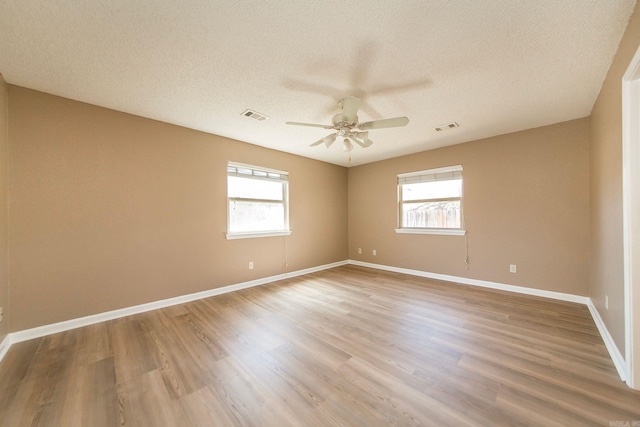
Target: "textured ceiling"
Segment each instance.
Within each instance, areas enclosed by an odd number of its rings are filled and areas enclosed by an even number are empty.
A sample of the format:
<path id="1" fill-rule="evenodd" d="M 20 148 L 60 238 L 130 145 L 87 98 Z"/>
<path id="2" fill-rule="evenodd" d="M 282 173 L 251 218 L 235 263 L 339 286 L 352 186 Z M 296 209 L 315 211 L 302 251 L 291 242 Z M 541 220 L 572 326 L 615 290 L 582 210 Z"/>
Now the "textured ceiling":
<path id="1" fill-rule="evenodd" d="M 347 166 L 588 116 L 610 65 L 636 0 L 496 0 L 336 1 L 144 0 L 1 0 L 0 5 L 0 71 L 10 83 L 287 152 Z M 359 113 L 360 121 L 407 115 L 411 122 L 404 128 L 371 130 L 370 137 L 375 143 L 366 150 L 355 146 L 350 164 L 338 143 L 329 149 L 308 145 L 331 132 L 322 129 L 287 126 L 285 120 L 327 124 L 338 110 L 337 101 L 347 95 L 359 96 L 365 101 Z M 248 107 L 271 118 L 261 123 L 240 115 Z M 455 120 L 461 127 L 437 134 L 432 128 Z"/>

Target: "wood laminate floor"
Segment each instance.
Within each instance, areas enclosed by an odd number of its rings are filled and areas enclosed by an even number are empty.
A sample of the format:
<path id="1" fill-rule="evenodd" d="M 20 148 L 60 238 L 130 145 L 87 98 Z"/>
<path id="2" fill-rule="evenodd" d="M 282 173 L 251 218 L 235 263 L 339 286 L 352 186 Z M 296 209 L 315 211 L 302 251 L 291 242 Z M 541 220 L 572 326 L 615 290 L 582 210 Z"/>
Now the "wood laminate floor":
<path id="1" fill-rule="evenodd" d="M 65 332 L 13 345 L 0 365 L 0 426 L 385 426 L 539 425 L 543 426 L 640 425 L 640 394 L 622 384 L 586 307 L 582 305 L 459 285 L 351 266 L 343 267 Z"/>

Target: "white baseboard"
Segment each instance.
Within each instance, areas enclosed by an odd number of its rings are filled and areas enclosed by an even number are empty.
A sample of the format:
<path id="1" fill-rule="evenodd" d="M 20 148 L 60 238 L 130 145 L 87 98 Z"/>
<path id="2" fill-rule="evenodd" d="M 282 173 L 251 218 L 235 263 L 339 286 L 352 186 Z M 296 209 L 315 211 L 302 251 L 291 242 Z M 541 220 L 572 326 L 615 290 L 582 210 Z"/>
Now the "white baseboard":
<path id="1" fill-rule="evenodd" d="M 0 344 L 0 361 L 2 360 L 8 351 L 12 343 L 11 342 L 11 335 L 7 334 Z"/>
<path id="2" fill-rule="evenodd" d="M 586 304 L 601 335 L 619 375 L 624 382 L 627 378 L 624 359 L 614 342 L 592 301 L 588 297 L 556 292 L 467 278 L 389 266 L 352 260 L 347 260 L 333 263 L 231 285 L 153 302 L 55 323 L 8 334 L 0 344 L 0 362 L 12 344 L 110 320 L 193 301 L 239 290 L 270 283 L 288 278 L 304 275 L 348 264 L 399 273 L 445 281 L 489 288 L 577 303 Z"/>
<path id="3" fill-rule="evenodd" d="M 428 278 L 445 281 L 507 291 L 523 294 L 537 296 L 559 300 L 584 304 L 588 304 L 589 298 L 587 297 L 564 293 L 536 289 L 481 280 L 462 277 L 422 271 L 395 267 L 352 260 L 348 260 L 349 264 L 377 269 Z"/>
<path id="4" fill-rule="evenodd" d="M 129 307 L 60 322 L 11 333 L 5 339 L 0 346 L 0 361 L 12 344 L 29 340 L 77 328 L 123 317 L 180 304 L 252 287 L 262 285 L 289 278 L 346 265 L 348 260 L 333 263 L 267 277 L 190 294 Z"/>
<path id="5" fill-rule="evenodd" d="M 602 338 L 619 375 L 622 380 L 626 382 L 628 377 L 627 373 L 625 360 L 614 341 L 607 328 L 592 300 L 590 298 L 587 306 Z"/>
<path id="6" fill-rule="evenodd" d="M 483 287 L 508 291 L 523 294 L 537 296 L 559 300 L 583 304 L 587 306 L 619 375 L 622 381 L 626 381 L 627 376 L 626 369 L 626 364 L 622 355 L 616 345 L 600 315 L 592 301 L 591 298 L 577 295 L 555 292 L 499 283 L 441 274 L 395 267 L 352 260 L 348 260 L 349 264 L 405 274 L 434 279 Z"/>

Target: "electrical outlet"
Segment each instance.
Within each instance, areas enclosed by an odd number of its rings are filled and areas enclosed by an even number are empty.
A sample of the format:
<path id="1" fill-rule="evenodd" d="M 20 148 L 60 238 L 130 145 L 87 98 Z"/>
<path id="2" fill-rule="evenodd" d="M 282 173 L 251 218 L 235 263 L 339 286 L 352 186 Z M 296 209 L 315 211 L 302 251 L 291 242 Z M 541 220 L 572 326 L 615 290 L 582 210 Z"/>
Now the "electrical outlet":
<path id="1" fill-rule="evenodd" d="M 605 307 L 608 311 L 609 306 L 608 308 L 609 305 L 608 302 L 608 297 L 609 296 L 605 295 Z"/>
<path id="2" fill-rule="evenodd" d="M 362 248 L 358 248 L 358 254 L 362 254 Z"/>
<path id="3" fill-rule="evenodd" d="M 253 261 L 250 261 L 249 264 L 249 268 L 251 271 L 254 267 L 254 265 Z"/>
<path id="4" fill-rule="evenodd" d="M 510 264 L 510 265 L 509 269 L 510 273 L 517 273 L 517 265 L 513 264 Z"/>
<path id="5" fill-rule="evenodd" d="M 374 249 L 372 252 L 373 256 L 376 256 L 377 255 L 377 251 Z"/>

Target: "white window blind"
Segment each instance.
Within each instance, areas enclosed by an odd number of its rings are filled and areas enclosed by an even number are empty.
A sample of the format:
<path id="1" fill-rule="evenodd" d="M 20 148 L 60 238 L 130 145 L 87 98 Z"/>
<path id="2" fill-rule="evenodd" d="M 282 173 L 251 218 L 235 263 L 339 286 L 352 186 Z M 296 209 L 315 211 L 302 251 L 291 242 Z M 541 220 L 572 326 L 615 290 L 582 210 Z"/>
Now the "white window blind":
<path id="1" fill-rule="evenodd" d="M 398 176 L 398 185 L 426 182 L 444 181 L 449 180 L 462 179 L 462 174 L 463 170 L 461 165 L 448 167 L 423 171 L 400 174 Z"/>
<path id="2" fill-rule="evenodd" d="M 233 163 L 229 163 L 227 169 L 228 176 L 235 176 L 245 178 L 252 178 L 265 180 L 288 181 L 288 172 L 256 167 L 252 166 Z"/>

